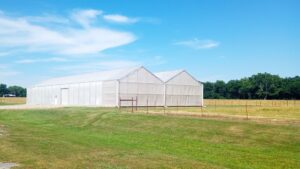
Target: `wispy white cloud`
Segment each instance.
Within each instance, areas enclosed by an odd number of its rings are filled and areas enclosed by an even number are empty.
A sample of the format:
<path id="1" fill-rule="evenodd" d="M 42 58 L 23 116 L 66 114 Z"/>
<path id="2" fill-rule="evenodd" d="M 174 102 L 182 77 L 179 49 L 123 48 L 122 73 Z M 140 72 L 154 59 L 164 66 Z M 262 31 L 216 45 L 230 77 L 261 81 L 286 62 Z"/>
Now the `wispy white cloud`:
<path id="1" fill-rule="evenodd" d="M 57 67 L 54 68 L 55 71 L 62 71 L 66 72 L 70 74 L 81 73 L 91 72 L 104 70 L 108 70 L 120 68 L 125 68 L 137 66 L 141 65 L 141 63 L 136 61 L 126 60 L 110 60 L 106 61 L 96 62 L 91 62 L 79 64 L 65 65 Z"/>
<path id="2" fill-rule="evenodd" d="M 126 16 L 117 14 L 111 14 L 107 15 L 104 15 L 103 18 L 107 21 L 116 23 L 129 24 L 138 22 L 140 20 L 137 18 L 130 18 Z"/>
<path id="3" fill-rule="evenodd" d="M 72 19 L 79 23 L 80 24 L 85 27 L 90 27 L 90 24 L 96 20 L 98 15 L 101 15 L 103 12 L 100 10 L 88 9 L 84 10 L 74 10 L 72 14 Z"/>
<path id="4" fill-rule="evenodd" d="M 220 43 L 216 41 L 212 40 L 200 40 L 196 38 L 195 39 L 183 41 L 176 42 L 175 45 L 180 45 L 188 47 L 194 49 L 198 50 L 201 49 L 209 49 L 213 48 L 218 47 Z"/>
<path id="5" fill-rule="evenodd" d="M 30 64 L 34 63 L 49 62 L 67 62 L 68 60 L 68 59 L 57 57 L 50 57 L 52 58 L 38 59 L 27 59 L 17 60 L 16 63 L 23 64 Z"/>
<path id="6" fill-rule="evenodd" d="M 106 49 L 112 48 L 128 44 L 136 40 L 136 38 L 132 33 L 113 30 L 111 29 L 93 26 L 91 24 L 96 17 L 101 14 L 101 11 L 95 10 L 79 10 L 73 12 L 72 19 L 81 24 L 82 28 L 75 27 L 68 24 L 62 28 L 58 29 L 48 26 L 50 27 L 44 25 L 45 20 L 40 20 L 40 22 L 31 22 L 27 17 L 9 17 L 4 14 L 0 15 L 0 45 L 3 50 L 12 48 L 17 49 L 21 49 L 25 52 L 44 52 L 56 54 L 73 55 L 93 54 L 98 53 Z"/>

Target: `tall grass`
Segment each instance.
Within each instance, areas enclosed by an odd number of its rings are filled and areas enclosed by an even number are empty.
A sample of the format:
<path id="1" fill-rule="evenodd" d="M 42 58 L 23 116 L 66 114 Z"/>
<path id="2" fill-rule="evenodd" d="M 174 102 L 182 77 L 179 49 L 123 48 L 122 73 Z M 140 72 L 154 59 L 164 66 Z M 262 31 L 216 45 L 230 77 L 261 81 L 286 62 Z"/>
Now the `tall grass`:
<path id="1" fill-rule="evenodd" d="M 300 106 L 300 100 L 256 100 L 238 99 L 204 99 L 204 105 L 211 106 L 217 105 L 218 106 L 223 105 L 221 106 L 228 105 L 241 105 L 258 106 L 270 106 L 275 107 L 282 106 L 287 107 L 296 106 Z"/>
<path id="2" fill-rule="evenodd" d="M 2 103 L 2 105 L 17 104 L 25 104 L 26 102 L 26 97 L 0 97 L 0 106 Z"/>

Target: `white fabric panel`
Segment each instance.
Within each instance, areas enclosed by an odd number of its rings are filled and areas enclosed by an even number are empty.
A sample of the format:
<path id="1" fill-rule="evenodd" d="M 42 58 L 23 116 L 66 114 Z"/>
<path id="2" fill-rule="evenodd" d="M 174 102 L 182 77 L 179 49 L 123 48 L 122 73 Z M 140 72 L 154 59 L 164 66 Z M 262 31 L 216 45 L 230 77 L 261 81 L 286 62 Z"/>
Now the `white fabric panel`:
<path id="1" fill-rule="evenodd" d="M 96 82 L 96 105 L 102 105 L 102 82 Z"/>
<path id="2" fill-rule="evenodd" d="M 126 77 L 120 80 L 120 86 L 119 90 L 121 99 L 131 99 L 133 98 L 135 100 L 137 97 L 137 105 L 140 106 L 146 106 L 147 104 L 147 99 L 148 101 L 148 106 L 163 106 L 163 100 L 164 94 L 163 96 L 164 89 L 163 82 L 156 77 L 145 69 L 141 67 L 141 69 L 135 71 L 130 74 Z M 122 101 L 120 106 L 131 106 L 133 102 L 129 101 Z M 134 102 L 134 106 L 136 103 Z"/>
<path id="3" fill-rule="evenodd" d="M 202 89 L 201 84 L 187 73 L 184 71 L 172 78 L 168 81 L 166 83 L 166 106 L 202 106 L 203 93 Z"/>
<path id="4" fill-rule="evenodd" d="M 69 105 L 74 105 L 74 84 L 70 84 L 69 87 Z"/>
<path id="5" fill-rule="evenodd" d="M 36 105 L 58 105 L 62 104 L 62 99 L 61 101 L 62 93 L 62 89 L 68 89 L 68 100 L 67 105 L 101 105 L 102 103 L 102 82 L 93 82 L 89 83 L 71 84 L 64 85 L 60 85 L 48 86 L 38 87 L 28 88 L 27 91 L 27 104 Z"/>
<path id="6" fill-rule="evenodd" d="M 96 83 L 95 82 L 91 82 L 90 85 L 90 101 L 89 105 L 96 105 Z"/>
<path id="7" fill-rule="evenodd" d="M 116 103 L 117 97 L 116 99 L 117 95 L 116 90 L 117 85 L 117 81 L 106 81 L 102 83 L 103 87 L 102 85 L 102 105 L 105 106 L 117 106 L 117 101 Z"/>
<path id="8" fill-rule="evenodd" d="M 167 94 L 172 95 L 200 95 L 201 93 L 201 89 L 200 85 L 196 86 L 186 85 L 181 85 L 167 84 L 166 90 Z"/>

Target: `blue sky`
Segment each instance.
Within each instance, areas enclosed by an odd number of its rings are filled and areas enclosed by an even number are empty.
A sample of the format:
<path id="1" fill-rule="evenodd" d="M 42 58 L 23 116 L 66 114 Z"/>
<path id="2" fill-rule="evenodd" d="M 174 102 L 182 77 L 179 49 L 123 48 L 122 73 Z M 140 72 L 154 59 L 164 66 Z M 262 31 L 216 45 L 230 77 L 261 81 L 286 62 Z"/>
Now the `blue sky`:
<path id="1" fill-rule="evenodd" d="M 180 0 L 150 0 L 114 0 L 68 1 L 64 0 L 56 1 L 8 1 L 0 0 L 0 83 L 5 83 L 11 85 L 21 85 L 26 87 L 48 78 L 109 69 L 142 65 L 154 72 L 178 69 L 186 69 L 201 81 L 208 81 L 237 79 L 261 72 L 267 72 L 285 77 L 300 75 L 300 1 L 294 0 L 250 0 Z"/>

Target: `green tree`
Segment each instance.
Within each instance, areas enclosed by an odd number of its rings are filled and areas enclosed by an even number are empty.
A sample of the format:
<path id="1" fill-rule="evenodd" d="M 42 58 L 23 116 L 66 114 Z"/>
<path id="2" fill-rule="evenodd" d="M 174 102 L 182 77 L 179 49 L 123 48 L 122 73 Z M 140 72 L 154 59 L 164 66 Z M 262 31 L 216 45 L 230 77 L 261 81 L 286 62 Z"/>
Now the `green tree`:
<path id="1" fill-rule="evenodd" d="M 14 94 L 18 97 L 26 97 L 26 89 L 19 86 L 10 86 L 9 88 L 8 86 L 8 91 L 10 94 Z"/>
<path id="2" fill-rule="evenodd" d="M 241 88 L 241 84 L 239 80 L 230 80 L 226 85 L 226 89 L 227 93 L 226 98 L 232 99 L 236 99 L 240 98 L 240 96 L 239 89 Z"/>
<path id="3" fill-rule="evenodd" d="M 250 79 L 253 89 L 254 92 L 252 93 L 254 94 L 258 97 L 256 98 L 265 99 L 272 98 L 272 99 L 280 97 L 278 96 L 281 90 L 281 86 L 282 80 L 278 75 L 272 75 L 268 73 L 259 73 L 259 74 L 251 76 Z"/>
<path id="4" fill-rule="evenodd" d="M 217 81 L 216 81 L 214 85 L 214 89 L 215 97 L 218 98 L 226 98 L 226 83 L 223 81 L 219 80 Z"/>
<path id="5" fill-rule="evenodd" d="M 214 84 L 210 82 L 207 82 L 203 84 L 204 86 L 204 98 L 209 98 L 210 99 L 214 98 L 214 92 L 215 94 L 214 89 Z"/>
<path id="6" fill-rule="evenodd" d="M 248 78 L 244 78 L 240 80 L 240 89 L 239 87 L 240 98 L 245 99 L 250 99 L 252 98 L 252 94 L 251 92 L 253 88 L 253 87 L 250 80 Z"/>
<path id="7" fill-rule="evenodd" d="M 0 84 L 0 97 L 1 97 L 5 94 L 7 94 L 8 90 L 7 89 L 7 85 L 5 84 Z"/>

